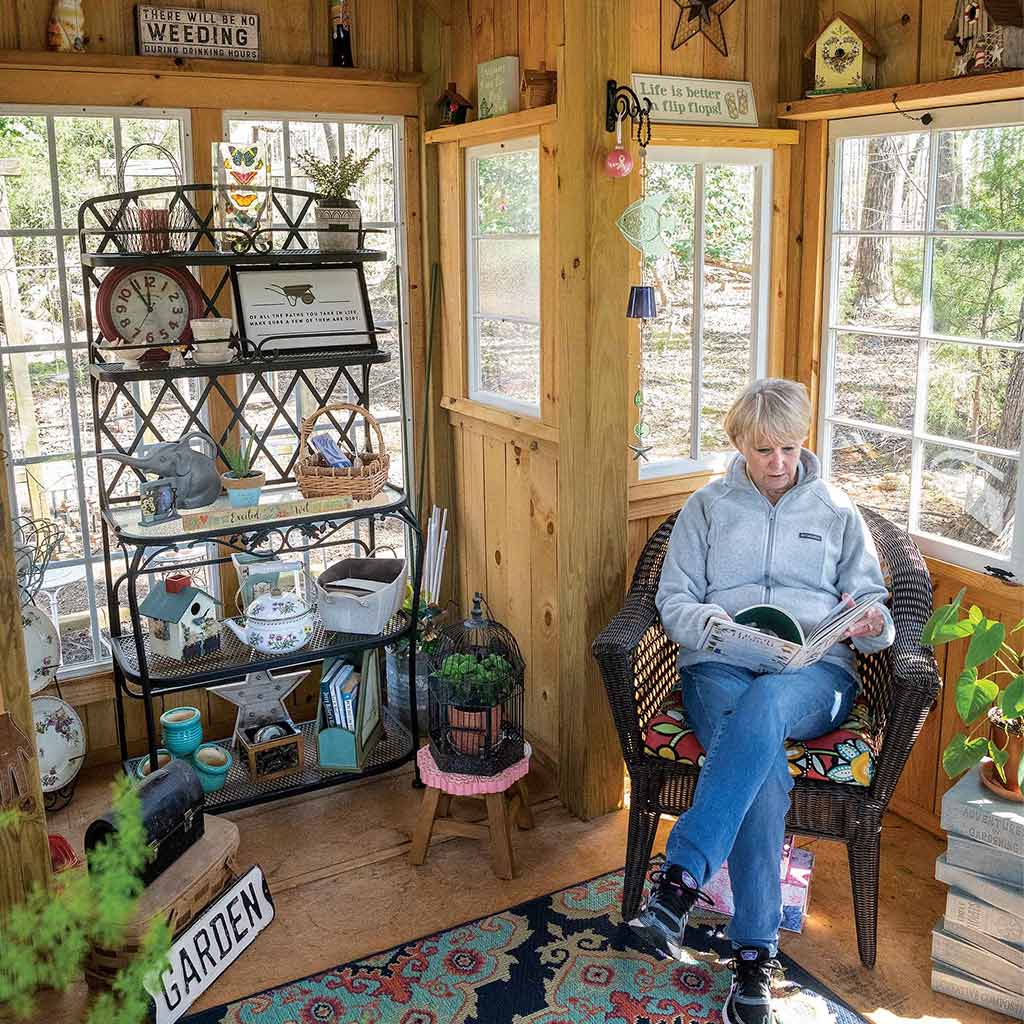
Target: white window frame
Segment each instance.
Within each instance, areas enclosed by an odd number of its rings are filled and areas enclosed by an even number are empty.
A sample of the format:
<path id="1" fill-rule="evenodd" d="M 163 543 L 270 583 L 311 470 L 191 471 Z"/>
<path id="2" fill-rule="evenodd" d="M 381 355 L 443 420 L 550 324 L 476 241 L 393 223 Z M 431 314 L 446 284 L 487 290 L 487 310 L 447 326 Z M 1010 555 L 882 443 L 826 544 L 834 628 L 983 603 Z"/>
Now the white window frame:
<path id="1" fill-rule="evenodd" d="M 191 112 L 186 108 L 173 108 L 0 104 L 0 117 L 19 116 L 47 117 L 47 142 L 53 211 L 53 227 L 37 229 L 13 229 L 2 231 L 8 237 L 46 237 L 53 238 L 62 309 L 63 349 L 45 345 L 1 346 L 4 353 L 58 352 L 64 355 L 68 370 L 70 443 L 67 448 L 67 458 L 74 463 L 80 524 L 89 522 L 85 482 L 85 459 L 94 457 L 94 438 L 90 435 L 83 444 L 78 398 L 73 374 L 74 354 L 88 351 L 88 344 L 73 341 L 72 319 L 68 310 L 69 278 L 63 243 L 68 239 L 77 237 L 77 223 L 64 225 L 59 193 L 53 186 L 58 179 L 54 118 L 65 117 L 113 118 L 114 163 L 120 166 L 123 150 L 120 120 L 177 119 L 180 124 L 181 168 L 186 181 L 192 180 Z M 85 530 L 83 556 L 51 561 L 49 569 L 84 565 L 94 660 L 59 667 L 58 680 L 90 675 L 111 661 L 109 657 L 101 657 L 100 652 L 109 649 L 100 627 L 100 611 L 106 611 L 106 588 L 102 572 L 103 558 L 101 549 L 93 550 Z M 50 453 L 37 456 L 12 458 L 7 461 L 7 481 L 12 509 L 19 508 L 14 474 L 15 466 L 30 466 L 55 460 L 59 457 Z M 11 429 L 5 402 L 0 401 L 0 443 L 7 444 Z M 46 609 L 46 602 L 37 598 L 36 603 Z M 112 550 L 110 569 L 116 571 Z"/>
<path id="2" fill-rule="evenodd" d="M 540 307 L 536 320 L 522 317 L 486 315 L 479 310 L 478 272 L 478 246 L 480 241 L 492 238 L 509 240 L 537 238 L 538 242 L 538 281 L 541 273 L 542 232 L 539 224 L 537 233 L 502 233 L 495 235 L 478 233 L 478 163 L 480 159 L 513 152 L 534 151 L 538 154 L 538 210 L 540 202 L 540 141 L 537 135 L 526 137 L 466 149 L 466 223 L 467 349 L 468 395 L 470 399 L 520 415 L 539 419 L 541 415 L 540 396 L 542 385 L 542 351 L 538 349 L 537 369 L 538 399 L 537 403 L 521 402 L 501 394 L 485 390 L 480 385 L 480 345 L 479 322 L 483 320 L 537 325 L 543 345 Z"/>
<path id="3" fill-rule="evenodd" d="M 647 160 L 651 163 L 687 163 L 695 165 L 694 203 L 693 316 L 691 343 L 691 427 L 690 456 L 641 464 L 638 477 L 641 481 L 693 474 L 724 471 L 732 456 L 731 452 L 702 455 L 700 450 L 704 347 L 705 211 L 705 167 L 722 165 L 752 166 L 755 170 L 751 250 L 752 256 L 750 381 L 767 375 L 770 318 L 771 243 L 772 239 L 774 149 L 656 146 L 648 149 Z"/>
<path id="4" fill-rule="evenodd" d="M 1017 233 L 944 231 L 935 227 L 935 196 L 938 172 L 937 145 L 939 134 L 947 130 L 1024 125 L 1024 100 L 934 109 L 931 123 L 925 127 L 917 117 L 898 113 L 833 121 L 829 125 L 829 151 L 824 270 L 818 450 L 824 478 L 831 477 L 831 445 L 833 424 L 909 439 L 912 444 L 909 532 L 924 554 L 982 572 L 985 565 L 995 565 L 1020 574 L 1024 568 L 1024 480 L 1021 475 L 1024 452 L 1009 452 L 989 446 L 930 434 L 926 428 L 929 344 L 946 342 L 1021 350 L 1024 346 L 1005 341 L 947 337 L 933 333 L 932 274 L 935 239 L 1024 238 Z M 924 229 L 867 232 L 897 238 L 923 239 L 924 245 L 921 318 L 917 332 L 892 329 L 851 327 L 833 321 L 833 312 L 838 309 L 838 275 L 832 275 L 838 248 L 844 238 L 862 236 L 864 231 L 842 230 L 836 194 L 841 178 L 840 146 L 843 140 L 912 134 L 929 133 L 929 167 L 926 221 Z M 1017 461 L 1018 473 L 1014 527 L 1010 554 L 1003 555 L 922 532 L 918 526 L 924 444 L 943 444 L 962 451 Z M 834 415 L 835 371 L 834 339 L 842 333 L 911 338 L 919 342 L 914 422 L 912 431 Z"/>

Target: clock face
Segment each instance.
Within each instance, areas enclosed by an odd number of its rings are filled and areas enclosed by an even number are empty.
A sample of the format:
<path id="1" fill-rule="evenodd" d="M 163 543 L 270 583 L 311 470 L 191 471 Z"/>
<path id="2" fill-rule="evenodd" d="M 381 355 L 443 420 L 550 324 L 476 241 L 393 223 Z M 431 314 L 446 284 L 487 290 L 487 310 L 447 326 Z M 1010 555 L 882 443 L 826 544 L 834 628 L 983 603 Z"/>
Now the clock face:
<path id="1" fill-rule="evenodd" d="M 108 342 L 120 337 L 127 343 L 159 345 L 163 343 L 170 345 L 191 340 L 190 319 L 200 317 L 203 311 L 202 295 L 194 278 L 187 271 L 161 267 L 139 267 L 114 270 L 104 278 L 97 296 L 97 319 Z"/>

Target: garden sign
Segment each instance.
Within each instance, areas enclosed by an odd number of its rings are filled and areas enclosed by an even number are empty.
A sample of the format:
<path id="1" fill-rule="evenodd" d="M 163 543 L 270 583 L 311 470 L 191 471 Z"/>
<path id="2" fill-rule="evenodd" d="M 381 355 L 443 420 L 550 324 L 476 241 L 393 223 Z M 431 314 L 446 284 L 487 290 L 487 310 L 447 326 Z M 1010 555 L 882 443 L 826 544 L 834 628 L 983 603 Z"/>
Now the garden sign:
<path id="1" fill-rule="evenodd" d="M 651 121 L 655 123 L 675 124 L 742 125 L 757 127 L 758 121 L 752 86 L 749 82 L 710 80 L 642 74 L 632 74 L 632 86 L 642 104 L 645 99 L 651 100 Z"/>
<path id="2" fill-rule="evenodd" d="M 260 59 L 258 15 L 231 11 L 216 11 L 137 4 L 136 11 L 137 51 L 139 55 L 164 56 L 203 59 L 226 59 L 256 62 Z"/>

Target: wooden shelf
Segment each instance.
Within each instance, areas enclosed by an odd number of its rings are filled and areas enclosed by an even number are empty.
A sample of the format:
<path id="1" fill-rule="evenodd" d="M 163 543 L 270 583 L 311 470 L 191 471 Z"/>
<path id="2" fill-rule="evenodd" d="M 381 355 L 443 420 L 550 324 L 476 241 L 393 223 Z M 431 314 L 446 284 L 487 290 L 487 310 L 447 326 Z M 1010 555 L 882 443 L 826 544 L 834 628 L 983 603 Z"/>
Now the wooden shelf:
<path id="1" fill-rule="evenodd" d="M 448 126 L 425 133 L 424 140 L 426 144 L 436 144 L 456 142 L 466 145 L 471 145 L 490 136 L 515 134 L 520 131 L 525 131 L 556 121 L 558 114 L 557 105 L 548 105 L 483 120 L 469 122 L 465 124 Z"/>
<path id="2" fill-rule="evenodd" d="M 1008 71 L 999 73 L 944 80 L 937 82 L 902 86 L 857 93 L 839 94 L 780 103 L 777 108 L 778 118 L 786 120 L 826 120 L 897 112 L 897 107 L 902 111 L 915 111 L 933 108 L 1020 99 L 1024 98 L 1024 71 Z"/>

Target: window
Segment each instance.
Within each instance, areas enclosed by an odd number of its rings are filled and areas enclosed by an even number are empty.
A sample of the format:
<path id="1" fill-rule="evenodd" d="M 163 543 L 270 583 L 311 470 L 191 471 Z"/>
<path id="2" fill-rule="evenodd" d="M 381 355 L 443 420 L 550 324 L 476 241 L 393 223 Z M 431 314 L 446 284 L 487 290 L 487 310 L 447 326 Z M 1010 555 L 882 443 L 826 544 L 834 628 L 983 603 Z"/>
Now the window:
<path id="1" fill-rule="evenodd" d="M 937 111 L 929 127 L 897 115 L 837 123 L 832 126 L 820 449 L 826 474 L 857 500 L 911 531 L 925 552 L 978 570 L 986 563 L 1022 568 L 1018 504 L 1024 369 L 1024 102 Z"/>
<path id="2" fill-rule="evenodd" d="M 540 324 L 540 221 L 539 148 L 537 138 L 468 149 L 466 155 L 467 205 L 468 358 L 469 398 L 532 416 L 540 416 L 541 329 Z"/>
<path id="3" fill-rule="evenodd" d="M 646 443 L 652 446 L 650 462 L 641 466 L 641 479 L 723 467 L 732 449 L 723 426 L 725 413 L 749 381 L 765 374 L 767 363 L 768 305 L 771 223 L 772 151 L 652 147 L 648 152 L 648 197 L 668 196 L 661 210 L 674 220 L 666 236 L 669 253 L 647 259 L 648 275 L 656 290 L 659 317 L 649 324 L 643 341 L 644 421 L 648 428 Z"/>
<path id="4" fill-rule="evenodd" d="M 377 151 L 365 177 L 353 194 L 361 209 L 364 227 L 377 232 L 367 236 L 367 246 L 386 251 L 387 260 L 365 264 L 368 292 L 376 327 L 389 330 L 378 338 L 379 347 L 391 353 L 391 362 L 370 367 L 370 410 L 380 422 L 391 461 L 390 481 L 400 486 L 409 476 L 405 438 L 411 434 L 409 394 L 402 395 L 403 365 L 409 365 L 406 225 L 402 193 L 404 140 L 402 118 L 285 114 L 273 112 L 226 112 L 223 119 L 227 139 L 240 143 L 262 139 L 270 144 L 272 183 L 278 187 L 313 189 L 313 185 L 303 176 L 295 158 L 308 150 L 324 160 L 352 151 L 360 158 Z M 405 546 L 405 530 L 392 519 L 374 528 L 374 543 L 394 545 L 400 552 Z M 294 389 L 295 421 L 315 410 L 308 389 L 303 384 Z M 286 461 L 295 449 L 295 433 L 284 424 L 273 429 L 281 439 L 280 453 Z M 266 412 L 261 418 L 258 407 L 261 394 L 254 392 L 250 397 L 254 423 L 266 424 L 273 414 L 273 408 L 265 398 Z M 315 569 L 325 568 L 321 560 L 338 556 L 328 547 L 309 555 Z M 319 387 L 326 387 L 334 372 L 328 368 L 311 373 Z M 335 401 L 354 400 L 350 387 L 347 399 L 342 390 L 335 391 Z M 293 377 L 282 373 L 280 387 L 289 387 Z M 367 540 L 367 524 L 359 523 L 356 530 Z"/>
<path id="5" fill-rule="evenodd" d="M 77 208 L 86 198 L 118 190 L 117 169 L 123 155 L 136 143 L 156 142 L 169 151 L 188 175 L 191 154 L 187 111 L 0 106 L 0 378 L 4 399 L 0 404 L 1 441 L 10 451 L 8 484 L 15 514 L 54 521 L 63 540 L 45 576 L 36 603 L 53 618 L 61 638 L 62 675 L 85 670 L 109 657 L 100 635 L 107 617 L 98 496 L 93 455 L 94 441 L 77 226 Z M 124 188 L 142 188 L 173 183 L 172 168 L 155 150 L 145 149 L 126 164 Z M 111 414 L 113 424 L 137 422 L 138 412 L 125 403 Z M 141 389 L 134 397 L 142 409 L 148 400 Z"/>

